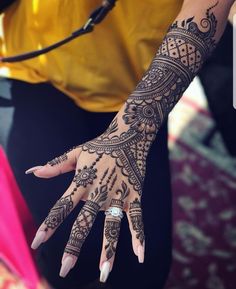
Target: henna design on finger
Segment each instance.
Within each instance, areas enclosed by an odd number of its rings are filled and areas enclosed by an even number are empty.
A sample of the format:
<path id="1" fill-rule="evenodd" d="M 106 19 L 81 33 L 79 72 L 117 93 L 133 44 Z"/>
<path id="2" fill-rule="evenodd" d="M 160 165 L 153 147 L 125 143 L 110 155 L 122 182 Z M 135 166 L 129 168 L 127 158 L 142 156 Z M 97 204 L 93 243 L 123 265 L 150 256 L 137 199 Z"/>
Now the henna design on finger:
<path id="1" fill-rule="evenodd" d="M 120 219 L 114 219 L 116 218 L 110 220 L 106 220 L 105 227 L 105 236 L 107 243 L 105 246 L 106 256 L 107 260 L 111 259 L 114 255 L 116 250 L 116 245 L 118 241 L 120 230 Z"/>
<path id="2" fill-rule="evenodd" d="M 47 163 L 51 166 L 54 166 L 60 164 L 68 159 L 67 153 L 64 153 L 64 154 L 58 157 L 57 157 Z"/>
<path id="3" fill-rule="evenodd" d="M 70 236 L 69 240 L 65 249 L 65 252 L 73 255 L 78 256 L 80 252 L 82 246 L 85 240 L 88 235 L 96 217 L 97 213 L 99 210 L 99 206 L 95 203 L 91 201 L 89 201 L 89 202 L 85 204 L 80 213 L 73 226 Z"/>
<path id="4" fill-rule="evenodd" d="M 88 235 L 95 220 L 97 213 L 101 209 L 102 205 L 106 202 L 108 193 L 108 186 L 110 182 L 114 176 L 116 170 L 114 167 L 108 176 L 109 170 L 110 169 L 106 169 L 101 178 L 100 183 L 99 181 L 100 186 L 90 193 L 87 201 L 81 210 L 73 226 L 70 236 L 69 240 L 65 249 L 66 253 L 78 256 L 81 250 L 81 248 L 85 240 Z"/>
<path id="5" fill-rule="evenodd" d="M 105 246 L 106 256 L 107 260 L 111 259 L 115 254 L 117 242 L 119 237 L 120 229 L 121 218 L 119 217 L 107 216 L 105 222 Z M 116 207 L 122 210 L 124 206 L 124 201 L 130 193 L 130 190 L 127 185 L 124 181 L 122 181 L 121 188 L 117 189 L 116 194 L 117 198 L 116 199 L 114 198 L 111 200 L 110 207 Z"/>
<path id="6" fill-rule="evenodd" d="M 97 169 L 93 167 L 100 161 L 101 157 L 102 156 L 98 156 L 95 161 L 94 161 L 90 167 L 84 166 L 83 169 L 78 169 L 78 173 L 74 176 L 73 182 L 75 182 L 76 186 L 72 191 L 70 194 L 60 198 L 53 207 L 44 221 L 44 223 L 46 226 L 45 230 L 51 229 L 55 229 L 61 224 L 74 208 L 73 197 L 73 196 L 79 187 L 87 187 L 87 185 L 92 184 L 95 178 L 96 180 L 97 176 Z"/>
<path id="7" fill-rule="evenodd" d="M 47 228 L 54 229 L 58 227 L 65 219 L 69 214 L 73 208 L 72 194 L 71 194 L 69 195 L 68 195 L 59 199 L 51 210 L 44 222 L 47 227 Z"/>
<path id="8" fill-rule="evenodd" d="M 130 203 L 129 214 L 132 225 L 132 229 L 134 230 L 136 234 L 136 238 L 140 241 L 141 245 L 143 245 L 145 237 L 144 234 L 144 229 L 142 217 L 141 202 L 140 202 L 137 197 L 133 202 Z"/>

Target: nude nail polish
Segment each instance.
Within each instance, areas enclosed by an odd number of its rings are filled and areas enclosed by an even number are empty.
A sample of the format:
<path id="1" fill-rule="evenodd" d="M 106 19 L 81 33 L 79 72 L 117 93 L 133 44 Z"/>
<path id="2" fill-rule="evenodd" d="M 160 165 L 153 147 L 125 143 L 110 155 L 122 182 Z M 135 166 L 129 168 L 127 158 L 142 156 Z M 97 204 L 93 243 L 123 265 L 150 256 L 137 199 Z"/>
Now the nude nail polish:
<path id="1" fill-rule="evenodd" d="M 101 282 L 105 283 L 109 275 L 110 271 L 110 266 L 111 266 L 110 262 L 106 261 L 105 261 L 102 266 L 101 269 L 100 278 L 100 282 Z"/>
<path id="2" fill-rule="evenodd" d="M 140 245 L 139 244 L 137 251 L 138 255 L 138 259 L 139 263 L 144 263 L 144 247 Z"/>
<path id="3" fill-rule="evenodd" d="M 26 171 L 25 170 L 25 174 L 30 174 L 42 168 L 44 166 L 36 166 L 31 168 Z"/>
<path id="4" fill-rule="evenodd" d="M 35 236 L 33 241 L 32 242 L 31 247 L 32 249 L 36 249 L 41 245 L 39 244 L 43 243 L 46 237 L 46 232 L 44 231 L 38 231 Z"/>
<path id="5" fill-rule="evenodd" d="M 70 256 L 66 256 L 62 262 L 62 264 L 59 275 L 64 278 L 74 266 L 75 261 L 73 257 Z"/>

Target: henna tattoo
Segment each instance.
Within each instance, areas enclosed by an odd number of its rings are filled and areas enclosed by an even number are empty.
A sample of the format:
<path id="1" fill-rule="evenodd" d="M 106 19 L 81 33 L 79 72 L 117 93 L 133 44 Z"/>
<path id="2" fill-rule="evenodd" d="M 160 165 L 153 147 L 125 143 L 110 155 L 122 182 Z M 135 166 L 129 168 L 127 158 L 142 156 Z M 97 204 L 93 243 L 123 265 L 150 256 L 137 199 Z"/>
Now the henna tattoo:
<path id="1" fill-rule="evenodd" d="M 80 169 L 78 169 L 78 173 L 75 176 L 73 180 L 75 183 L 77 188 L 78 187 L 80 186 L 87 187 L 88 184 L 92 184 L 94 180 L 95 179 L 97 178 L 96 171 L 97 173 L 97 169 L 95 169 L 92 167 L 90 167 L 84 166 L 82 170 Z"/>
<path id="2" fill-rule="evenodd" d="M 57 157 L 47 163 L 51 166 L 54 166 L 59 164 L 67 160 L 68 158 L 67 153 L 64 153 L 64 154 L 58 157 Z"/>
<path id="3" fill-rule="evenodd" d="M 127 185 L 124 181 L 122 181 L 121 188 L 116 191 L 116 195 L 119 196 L 119 200 L 123 201 L 122 202 L 127 198 L 130 193 L 130 190 Z M 122 205 L 121 209 L 123 207 Z"/>
<path id="4" fill-rule="evenodd" d="M 130 203 L 129 214 L 131 221 L 133 230 L 136 232 L 136 238 L 140 241 L 141 245 L 143 245 L 145 237 L 144 236 L 144 231 L 143 222 L 142 218 L 141 205 L 140 201 L 136 198 L 133 202 Z"/>
<path id="5" fill-rule="evenodd" d="M 111 259 L 114 255 L 116 250 L 116 245 L 118 241 L 120 230 L 120 220 L 113 219 L 111 220 L 106 220 L 105 229 L 105 236 L 107 243 L 105 246 L 106 256 L 107 260 Z"/>
<path id="6" fill-rule="evenodd" d="M 89 197 L 83 208 L 81 210 L 73 226 L 70 236 L 69 240 L 65 249 L 66 253 L 78 256 L 80 252 L 82 246 L 85 240 L 88 235 L 95 220 L 97 214 L 100 209 L 105 202 L 107 198 L 108 192 L 108 184 L 115 172 L 114 168 L 108 177 L 109 168 L 104 173 L 100 181 L 101 186 L 89 194 Z"/>
<path id="7" fill-rule="evenodd" d="M 119 133 L 117 116 L 112 122 L 106 132 L 101 136 L 83 145 L 82 150 L 91 153 L 111 155 L 116 161 L 116 165 L 120 168 L 122 173 L 137 192 L 141 195 L 146 166 L 146 159 L 150 148 L 162 123 L 179 99 L 201 67 L 206 58 L 210 55 L 216 44 L 214 37 L 216 32 L 217 21 L 213 11 L 218 2 L 213 6 L 206 10 L 206 16 L 198 23 L 194 21 L 194 17 L 180 21 L 176 21 L 171 25 L 165 38 L 149 68 L 136 88 L 127 100 L 125 104 L 124 113 L 122 118 L 128 129 Z"/>
<path id="8" fill-rule="evenodd" d="M 112 191 L 115 184 L 118 178 L 116 174 L 115 177 L 113 179 L 111 184 L 109 188 L 109 191 Z"/>
<path id="9" fill-rule="evenodd" d="M 84 186 L 82 187 L 87 187 L 87 185 L 92 184 L 93 184 L 94 179 L 98 178 L 97 177 L 96 172 L 97 174 L 97 169 L 93 167 L 95 167 L 95 166 L 100 160 L 102 156 L 100 155 L 99 155 L 90 167 L 85 166 L 81 169 L 78 169 L 77 173 L 74 177 L 73 182 L 75 182 L 76 186 L 77 187 Z"/>
<path id="10" fill-rule="evenodd" d="M 106 137 L 100 137 L 87 143 L 82 146 L 82 150 L 87 152 L 91 154 L 96 153 L 100 155 L 107 154 L 111 156 L 116 159 L 116 164 L 121 170 L 124 176 L 128 177 L 129 182 L 133 185 L 135 190 L 141 195 L 142 189 L 142 185 L 145 173 L 145 159 L 147 152 L 143 153 L 137 146 L 142 140 L 142 135 L 138 134 L 131 129 L 127 132 L 122 133 L 120 136 Z M 138 155 L 140 160 L 143 160 L 137 162 L 136 157 Z"/>
<path id="11" fill-rule="evenodd" d="M 106 169 L 106 170 L 103 175 L 99 183 L 99 184 L 103 184 L 102 183 L 107 175 L 109 170 L 110 169 Z"/>
<path id="12" fill-rule="evenodd" d="M 169 113 L 178 101 L 188 86 L 216 45 L 215 37 L 217 21 L 213 11 L 218 2 L 207 10 L 206 15 L 199 23 L 195 21 L 194 17 L 175 22 L 171 25 L 165 38 L 150 66 L 140 82 L 125 103 L 122 118 L 119 113 L 111 123 L 107 130 L 100 136 L 91 141 L 79 146 L 82 151 L 97 157 L 90 167 L 86 166 L 77 171 L 74 181 L 77 187 L 85 187 L 93 183 L 97 175 L 96 163 L 105 155 L 110 156 L 114 161 L 117 168 L 139 196 L 130 204 L 129 213 L 132 226 L 140 243 L 144 243 L 143 221 L 142 220 L 140 199 L 146 168 L 146 160 L 151 146 L 159 129 Z M 82 245 L 91 228 L 97 213 L 107 198 L 108 191 L 114 190 L 118 178 L 116 168 L 111 170 L 107 168 L 103 173 L 98 187 L 89 195 L 89 199 L 81 211 L 73 227 L 69 241 L 66 248 L 66 252 L 78 256 Z M 74 191 L 70 195 L 58 201 L 45 221 L 48 228 L 56 228 L 67 215 L 73 207 L 73 200 L 70 199 Z M 120 229 L 120 218 L 110 217 L 105 221 L 106 255 L 109 260 L 114 255 Z M 128 186 L 124 181 L 116 192 L 116 198 L 112 199 L 110 205 L 123 209 L 124 201 L 130 193 Z M 67 154 L 48 162 L 52 166 L 67 160 Z"/>
<path id="13" fill-rule="evenodd" d="M 60 198 L 53 207 L 44 221 L 44 223 L 46 226 L 45 230 L 57 228 L 64 220 L 69 214 L 72 210 L 74 206 L 73 200 L 73 196 L 77 190 L 81 186 L 85 187 L 89 184 L 92 184 L 93 182 L 97 177 L 96 172 L 97 174 L 97 170 L 93 167 L 100 161 L 101 157 L 99 155 L 89 168 L 86 166 L 83 167 L 83 169 L 78 169 L 78 173 L 74 176 L 73 182 L 75 182 L 76 186 L 69 195 Z"/>
<path id="14" fill-rule="evenodd" d="M 78 217 L 73 225 L 69 240 L 65 249 L 65 252 L 73 255 L 78 256 L 80 252 L 82 246 L 85 240 L 88 235 L 93 224 L 96 216 L 99 209 L 99 206 L 95 203 L 91 201 L 88 201 L 81 210 Z"/>
<path id="15" fill-rule="evenodd" d="M 151 100 L 147 100 L 135 101 L 134 99 L 133 103 L 128 103 L 125 109 L 125 113 L 123 117 L 124 120 L 126 124 L 130 124 L 131 128 L 138 132 L 143 132 L 143 131 L 148 134 L 151 133 L 155 133 L 157 129 L 157 126 L 160 125 L 161 121 L 158 111 L 158 107 L 155 102 Z"/>
<path id="16" fill-rule="evenodd" d="M 107 260 L 108 260 L 114 256 L 116 248 L 116 245 L 118 241 L 120 230 L 120 224 L 121 220 L 118 216 L 118 218 L 112 216 L 110 216 L 106 218 L 105 227 L 105 239 L 106 243 L 105 246 L 106 256 Z M 122 210 L 124 206 L 124 200 L 126 199 L 130 192 L 130 190 L 127 185 L 124 181 L 122 181 L 121 188 L 116 191 L 116 196 L 119 198 L 115 199 L 111 199 L 110 207 L 116 207 Z"/>
<path id="17" fill-rule="evenodd" d="M 68 215 L 71 211 L 73 208 L 72 194 L 69 195 L 61 198 L 57 201 L 55 205 L 51 210 L 44 222 L 46 224 L 47 228 L 54 229 L 60 225 Z"/>

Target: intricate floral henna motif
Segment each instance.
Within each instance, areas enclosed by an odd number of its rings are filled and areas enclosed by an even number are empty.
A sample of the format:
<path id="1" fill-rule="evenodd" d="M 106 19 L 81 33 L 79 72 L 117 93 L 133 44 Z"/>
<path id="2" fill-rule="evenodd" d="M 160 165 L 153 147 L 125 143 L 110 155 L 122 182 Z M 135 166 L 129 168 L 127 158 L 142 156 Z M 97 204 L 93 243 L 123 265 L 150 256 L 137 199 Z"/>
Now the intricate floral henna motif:
<path id="1" fill-rule="evenodd" d="M 123 118 L 126 124 L 130 124 L 131 128 L 138 132 L 151 133 L 156 133 L 157 129 L 161 122 L 161 120 L 159 117 L 158 106 L 154 101 L 150 100 L 140 100 L 135 101 L 135 100 L 131 103 L 127 104 Z"/>
<path id="2" fill-rule="evenodd" d="M 85 187 L 89 184 L 92 184 L 93 182 L 97 177 L 96 172 L 97 174 L 97 169 L 95 169 L 91 167 L 83 166 L 85 167 L 81 170 L 82 169 L 78 169 L 78 171 L 73 180 L 75 182 L 76 186 L 77 187 L 81 186 Z"/>

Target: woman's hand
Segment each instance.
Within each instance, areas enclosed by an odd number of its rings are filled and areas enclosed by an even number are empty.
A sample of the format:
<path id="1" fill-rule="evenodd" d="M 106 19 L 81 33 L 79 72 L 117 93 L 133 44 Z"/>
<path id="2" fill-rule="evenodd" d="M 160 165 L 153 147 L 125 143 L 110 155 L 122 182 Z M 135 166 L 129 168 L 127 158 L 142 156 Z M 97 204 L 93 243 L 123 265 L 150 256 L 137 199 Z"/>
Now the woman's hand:
<path id="1" fill-rule="evenodd" d="M 148 121 L 154 114 L 154 108 L 148 104 L 144 105 L 146 115 L 146 119 L 140 119 L 137 116 L 137 107 L 130 102 L 126 107 L 121 117 L 117 116 L 112 122 L 106 132 L 97 138 L 82 145 L 78 146 L 49 162 L 44 166 L 30 169 L 26 173 L 34 173 L 36 177 L 48 178 L 56 176 L 70 171 L 75 170 L 75 175 L 69 187 L 60 199 L 55 204 L 44 221 L 39 228 L 32 244 L 32 248 L 35 249 L 42 243 L 47 241 L 52 235 L 63 221 L 80 201 L 84 199 L 85 203 L 72 227 L 71 233 L 62 258 L 62 264 L 60 276 L 65 277 L 70 270 L 75 264 L 79 255 L 81 248 L 93 225 L 98 211 L 102 210 L 106 211 L 104 227 L 104 235 L 100 263 L 101 275 L 100 280 L 105 282 L 113 265 L 123 211 L 126 212 L 132 237 L 132 243 L 134 252 L 138 257 L 140 263 L 144 262 L 144 234 L 141 205 L 141 195 L 143 182 L 145 174 L 146 159 L 152 140 L 153 142 L 155 128 Z"/>

